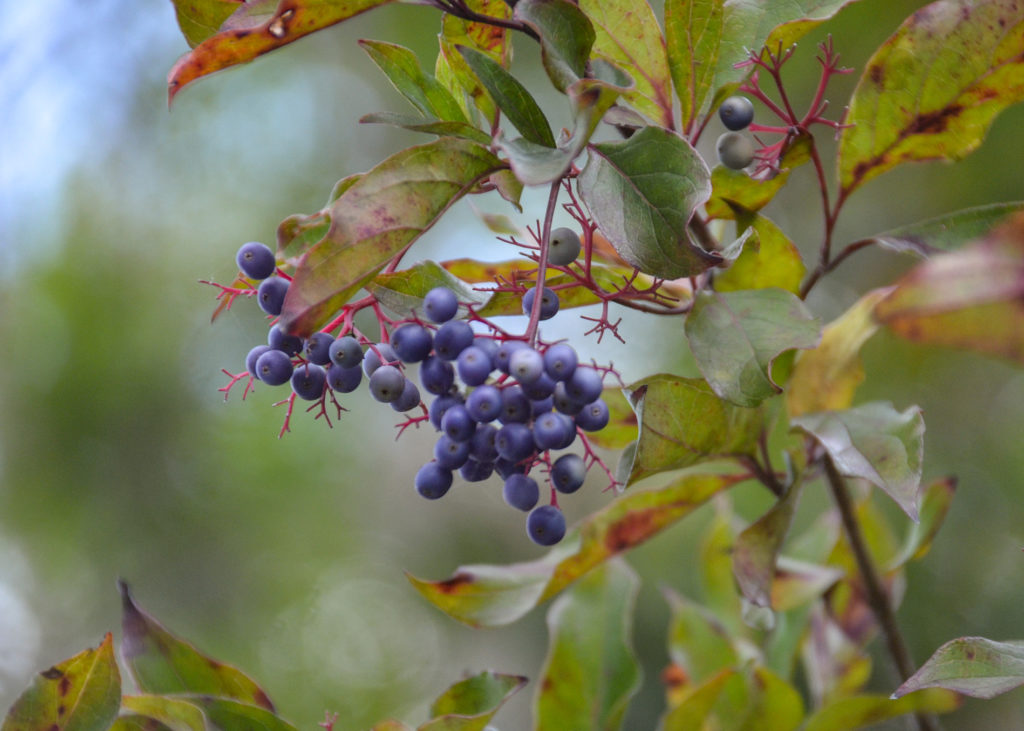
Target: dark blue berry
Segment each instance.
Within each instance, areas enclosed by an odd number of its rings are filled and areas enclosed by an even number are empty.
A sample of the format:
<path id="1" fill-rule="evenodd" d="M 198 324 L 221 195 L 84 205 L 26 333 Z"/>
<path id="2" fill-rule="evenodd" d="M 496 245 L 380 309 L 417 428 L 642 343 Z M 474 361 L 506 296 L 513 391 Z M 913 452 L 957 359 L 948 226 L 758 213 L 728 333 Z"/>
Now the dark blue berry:
<path id="1" fill-rule="evenodd" d="M 560 448 L 566 437 L 567 425 L 565 421 L 566 416 L 552 412 L 548 412 L 536 418 L 533 425 L 533 433 L 535 444 L 538 450 L 543 451 Z"/>
<path id="2" fill-rule="evenodd" d="M 507 479 L 511 474 L 525 474 L 527 470 L 527 465 L 522 462 L 513 462 L 500 457 L 494 462 L 495 470 L 503 479 Z"/>
<path id="3" fill-rule="evenodd" d="M 578 357 L 575 350 L 569 345 L 565 343 L 557 343 L 546 350 L 543 357 L 546 372 L 554 381 L 563 381 L 571 377 L 578 364 Z"/>
<path id="4" fill-rule="evenodd" d="M 478 461 L 485 462 L 493 462 L 498 459 L 498 453 L 495 444 L 495 440 L 498 430 L 497 428 L 489 424 L 479 424 L 471 440 L 471 456 Z"/>
<path id="5" fill-rule="evenodd" d="M 550 473 L 551 484 L 561 493 L 573 493 L 581 487 L 586 477 L 586 467 L 583 459 L 576 454 L 565 454 L 557 459 L 552 465 Z"/>
<path id="6" fill-rule="evenodd" d="M 555 416 L 562 420 L 564 427 L 564 437 L 562 441 L 555 445 L 554 449 L 563 449 L 568 447 L 575 441 L 577 434 L 575 422 L 572 418 L 564 414 L 555 412 Z"/>
<path id="7" fill-rule="evenodd" d="M 247 370 L 251 376 L 258 378 L 258 373 L 256 369 L 256 362 L 261 355 L 271 349 L 269 345 L 258 345 L 251 349 L 247 355 L 246 360 L 246 366 Z"/>
<path id="8" fill-rule="evenodd" d="M 314 401 L 320 398 L 324 392 L 326 377 L 325 369 L 318 365 L 307 363 L 296 368 L 291 377 L 291 386 L 296 395 L 305 400 Z"/>
<path id="9" fill-rule="evenodd" d="M 513 462 L 519 462 L 530 456 L 534 451 L 535 447 L 532 432 L 525 424 L 513 422 L 505 425 L 499 429 L 495 439 L 495 447 L 501 457 Z"/>
<path id="10" fill-rule="evenodd" d="M 383 403 L 391 403 L 397 401 L 401 396 L 405 386 L 406 378 L 396 366 L 382 365 L 374 371 L 369 380 L 369 390 L 372 397 L 376 400 Z"/>
<path id="11" fill-rule="evenodd" d="M 436 443 L 434 449 L 434 454 L 438 464 L 447 469 L 454 470 L 459 468 L 468 460 L 470 452 L 470 444 L 467 442 L 456 442 L 452 440 L 446 435 L 442 434 Z"/>
<path id="12" fill-rule="evenodd" d="M 256 280 L 262 280 L 274 273 L 276 266 L 275 253 L 264 244 L 259 242 L 249 242 L 241 246 L 236 255 L 236 262 L 239 268 L 246 276 Z"/>
<path id="13" fill-rule="evenodd" d="M 539 545 L 548 546 L 556 544 L 564 537 L 566 530 L 566 523 L 564 515 L 557 507 L 550 505 L 545 505 L 532 509 L 527 518 L 527 532 L 531 540 Z"/>
<path id="14" fill-rule="evenodd" d="M 441 420 L 441 429 L 448 437 L 457 442 L 467 442 L 472 438 L 476 431 L 477 424 L 468 413 L 464 405 L 452 405 L 445 413 Z"/>
<path id="15" fill-rule="evenodd" d="M 552 318 L 559 311 L 560 303 L 556 293 L 551 289 L 544 287 L 542 290 L 539 320 L 546 320 Z M 523 313 L 529 316 L 531 314 L 534 300 L 536 293 L 536 288 L 532 288 L 525 293 L 523 299 Z"/>
<path id="16" fill-rule="evenodd" d="M 454 383 L 454 369 L 451 363 L 435 356 L 430 356 L 420 364 L 419 373 L 420 381 L 425 390 L 433 394 L 439 395 L 447 393 Z"/>
<path id="17" fill-rule="evenodd" d="M 566 227 L 560 227 L 551 231 L 549 238 L 549 254 L 548 259 L 549 263 L 559 266 L 567 266 L 576 260 L 581 250 L 581 243 L 579 237 L 574 230 Z"/>
<path id="18" fill-rule="evenodd" d="M 478 482 L 483 481 L 490 477 L 493 472 L 494 468 L 493 462 L 480 462 L 470 457 L 460 469 L 460 473 L 464 480 L 468 482 Z"/>
<path id="19" fill-rule="evenodd" d="M 531 400 L 537 401 L 550 398 L 554 391 L 556 383 L 546 374 L 542 374 L 536 381 L 522 385 L 523 390 Z"/>
<path id="20" fill-rule="evenodd" d="M 497 353 L 499 346 L 498 342 L 491 337 L 477 336 L 474 340 L 473 346 L 483 349 L 482 350 L 491 358 L 492 364 Z"/>
<path id="21" fill-rule="evenodd" d="M 551 411 L 553 407 L 553 398 L 549 396 L 543 399 L 535 399 L 531 400 L 531 416 L 535 419 L 540 416 Z"/>
<path id="22" fill-rule="evenodd" d="M 296 336 L 286 334 L 278 325 L 274 325 L 268 332 L 268 345 L 273 349 L 282 351 L 289 356 L 297 355 L 303 349 L 303 344 L 302 339 Z"/>
<path id="23" fill-rule="evenodd" d="M 466 401 L 466 408 L 475 421 L 483 423 L 489 422 L 499 417 L 502 410 L 502 395 L 500 390 L 494 386 L 484 385 L 478 387 L 471 392 Z"/>
<path id="24" fill-rule="evenodd" d="M 517 340 L 510 340 L 501 344 L 493 358 L 495 367 L 505 373 L 509 373 L 509 361 L 512 353 L 519 349 L 529 347 L 525 342 Z"/>
<path id="25" fill-rule="evenodd" d="M 512 474 L 505 480 L 502 491 L 504 500 L 509 506 L 525 512 L 530 510 L 537 504 L 540 494 L 539 486 L 535 480 L 523 474 Z"/>
<path id="26" fill-rule="evenodd" d="M 601 398 L 584 406 L 580 413 L 576 415 L 576 424 L 585 431 L 592 432 L 600 431 L 608 424 L 610 416 L 608 406 Z"/>
<path id="27" fill-rule="evenodd" d="M 256 369 L 259 379 L 266 384 L 274 386 L 283 384 L 289 380 L 293 371 L 293 365 L 290 357 L 281 350 L 272 349 L 259 356 L 256 362 Z"/>
<path id="28" fill-rule="evenodd" d="M 404 363 L 413 363 L 420 362 L 428 356 L 432 348 L 432 337 L 430 331 L 420 325 L 413 323 L 408 323 L 397 328 L 391 335 L 391 345 L 398 356 Z"/>
<path id="29" fill-rule="evenodd" d="M 332 390 L 341 393 L 350 393 L 356 390 L 360 384 L 363 377 L 362 369 L 358 366 L 348 368 L 344 368 L 336 364 L 332 364 L 327 371 L 327 380 L 328 384 Z"/>
<path id="30" fill-rule="evenodd" d="M 571 397 L 564 382 L 559 382 L 556 385 L 553 395 L 553 404 L 555 409 L 559 412 L 570 416 L 574 416 L 582 410 L 586 404 Z"/>
<path id="31" fill-rule="evenodd" d="M 413 409 L 420 404 L 421 398 L 418 387 L 411 379 L 406 378 L 402 392 L 398 399 L 391 403 L 392 409 L 398 412 L 405 412 Z"/>
<path id="32" fill-rule="evenodd" d="M 440 431 L 442 418 L 449 408 L 453 406 L 462 404 L 464 401 L 461 394 L 454 395 L 446 394 L 437 397 L 429 406 L 429 417 L 432 424 L 436 430 Z"/>
<path id="33" fill-rule="evenodd" d="M 304 357 L 311 362 L 318 365 L 325 366 L 331 362 L 329 350 L 336 338 L 325 332 L 317 332 L 305 340 L 304 349 Z"/>
<path id="34" fill-rule="evenodd" d="M 354 337 L 350 336 L 344 336 L 335 340 L 331 345 L 329 349 L 329 356 L 331 361 L 342 368 L 351 368 L 360 365 L 364 357 L 362 348 Z"/>
<path id="35" fill-rule="evenodd" d="M 742 130 L 749 126 L 753 120 L 754 114 L 754 106 L 747 97 L 737 95 L 727 98 L 719 108 L 719 117 L 726 128 L 735 131 Z"/>
<path id="36" fill-rule="evenodd" d="M 452 319 L 457 312 L 458 304 L 455 294 L 449 289 L 445 287 L 438 287 L 429 291 L 425 296 L 422 308 L 428 319 L 436 323 L 443 323 Z"/>
<path id="37" fill-rule="evenodd" d="M 473 345 L 460 352 L 457 358 L 457 368 L 459 376 L 464 383 L 469 386 L 480 386 L 486 381 L 494 367 L 490 355 L 477 345 Z"/>
<path id="38" fill-rule="evenodd" d="M 453 476 L 451 470 L 443 468 L 438 463 L 432 462 L 424 465 L 419 469 L 415 477 L 414 484 L 417 491 L 422 497 L 429 499 L 437 499 L 445 495 L 453 483 Z"/>
<path id="39" fill-rule="evenodd" d="M 501 390 L 501 412 L 498 419 L 504 424 L 516 422 L 525 423 L 530 419 L 532 412 L 530 400 L 519 386 L 513 386 Z"/>
<path id="40" fill-rule="evenodd" d="M 576 369 L 566 383 L 566 392 L 570 398 L 583 404 L 588 404 L 599 398 L 603 392 L 602 376 L 593 368 L 582 367 Z"/>
<path id="41" fill-rule="evenodd" d="M 437 356 L 448 361 L 454 361 L 462 351 L 471 346 L 474 341 L 474 334 L 471 327 L 467 322 L 460 320 L 454 320 L 445 323 L 438 329 L 434 337 L 434 351 Z"/>
<path id="42" fill-rule="evenodd" d="M 364 372 L 368 376 L 372 376 L 375 371 L 384 364 L 395 364 L 400 360 L 391 345 L 384 343 L 378 343 L 369 348 L 364 355 L 362 364 Z"/>
<path id="43" fill-rule="evenodd" d="M 527 347 L 518 350 L 511 355 L 509 361 L 509 373 L 522 384 L 530 384 L 536 382 L 544 373 L 544 367 L 543 356 L 533 348 Z"/>
<path id="44" fill-rule="evenodd" d="M 279 277 L 270 277 L 262 281 L 257 290 L 257 298 L 260 308 L 266 313 L 273 316 L 277 316 L 281 314 L 285 297 L 290 285 L 289 281 Z"/>

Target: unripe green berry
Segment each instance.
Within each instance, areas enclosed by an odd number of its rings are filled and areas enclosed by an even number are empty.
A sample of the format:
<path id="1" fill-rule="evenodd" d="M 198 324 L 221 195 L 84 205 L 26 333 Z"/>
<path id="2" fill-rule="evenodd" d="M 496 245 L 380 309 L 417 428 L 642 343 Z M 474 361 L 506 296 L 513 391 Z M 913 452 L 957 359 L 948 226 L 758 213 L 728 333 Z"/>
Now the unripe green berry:
<path id="1" fill-rule="evenodd" d="M 549 239 L 549 263 L 559 266 L 567 266 L 576 260 L 581 250 L 581 243 L 578 235 L 572 229 L 565 227 L 552 230 Z"/>
<path id="2" fill-rule="evenodd" d="M 751 138 L 738 132 L 728 132 L 721 135 L 717 140 L 716 147 L 719 160 L 725 167 L 736 170 L 740 170 L 750 165 L 754 161 L 756 149 Z"/>

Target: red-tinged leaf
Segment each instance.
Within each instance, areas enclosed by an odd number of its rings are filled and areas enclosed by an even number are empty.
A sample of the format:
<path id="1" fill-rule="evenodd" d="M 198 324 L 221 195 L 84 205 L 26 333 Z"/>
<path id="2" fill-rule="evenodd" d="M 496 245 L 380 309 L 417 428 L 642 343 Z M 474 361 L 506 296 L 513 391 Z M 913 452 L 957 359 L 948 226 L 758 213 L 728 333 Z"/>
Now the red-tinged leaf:
<path id="1" fill-rule="evenodd" d="M 639 688 L 641 673 L 631 642 L 634 612 L 640 579 L 624 561 L 612 560 L 584 577 L 553 603 L 548 614 L 549 648 L 542 672 L 535 704 L 535 730 L 540 731 L 562 731 L 568 729 L 620 729 L 629 701 Z"/>
<path id="2" fill-rule="evenodd" d="M 762 410 L 738 407 L 719 398 L 704 380 L 683 378 L 669 375 L 656 375 L 630 385 L 627 389 L 640 426 L 640 434 L 636 450 L 631 461 L 620 465 L 622 475 L 627 478 L 627 485 L 657 473 L 688 467 L 700 462 L 723 457 L 752 454 L 755 450 L 763 419 Z"/>
<path id="3" fill-rule="evenodd" d="M 839 154 L 839 173 L 843 195 L 902 162 L 962 158 L 979 146 L 997 113 L 1024 98 L 1024 7 L 1016 0 L 938 0 L 916 12 L 873 54 L 853 94 L 846 121 L 851 126 L 843 131 Z"/>
<path id="4" fill-rule="evenodd" d="M 864 649 L 849 638 L 829 615 L 820 602 L 813 606 L 808 623 L 807 637 L 802 652 L 804 671 L 813 705 L 819 707 L 835 700 L 845 698 L 858 692 L 870 678 L 872 665 L 870 656 Z"/>
<path id="5" fill-rule="evenodd" d="M 699 684 L 689 688 L 676 704 L 670 704 L 670 709 L 663 718 L 660 727 L 661 731 L 704 731 L 707 727 L 706 723 L 709 719 L 727 683 L 736 673 L 734 669 L 727 668 L 719 671 L 714 675 Z"/>
<path id="6" fill-rule="evenodd" d="M 668 60 L 675 89 L 681 104 L 681 127 L 689 132 L 712 88 L 723 29 L 723 13 L 725 0 L 668 0 L 665 4 L 665 26 Z"/>
<path id="7" fill-rule="evenodd" d="M 605 59 L 635 76 L 636 88 L 624 95 L 633 107 L 668 129 L 673 127 L 673 105 L 672 88 L 664 39 L 654 13 L 645 0 L 581 0 L 580 6 L 593 25 L 596 35 L 591 53 L 592 57 Z"/>
<path id="8" fill-rule="evenodd" d="M 253 680 L 237 669 L 205 656 L 190 644 L 174 636 L 157 621 L 145 613 L 135 604 L 125 583 L 119 582 L 123 606 L 122 621 L 123 633 L 122 656 L 139 689 L 146 693 L 157 694 L 189 693 L 213 695 L 257 705 L 273 712 L 274 706 L 268 696 Z"/>
<path id="9" fill-rule="evenodd" d="M 368 10 L 386 4 L 392 0 L 337 0 L 327 3 L 314 0 L 281 0 L 275 13 L 258 25 L 221 31 L 203 41 L 175 63 L 168 76 L 168 91 L 169 103 L 187 85 L 199 78 L 234 65 L 247 62 L 316 31 L 346 20 Z"/>
<path id="10" fill-rule="evenodd" d="M 285 300 L 280 327 L 295 334 L 306 335 L 314 331 L 382 269 L 388 261 L 412 243 L 439 218 L 448 207 L 502 164 L 485 147 L 457 138 L 442 138 L 431 143 L 406 149 L 390 157 L 359 178 L 330 207 L 331 225 L 324 239 L 308 250 L 297 269 Z"/>
<path id="11" fill-rule="evenodd" d="M 902 253 L 909 253 L 924 257 L 959 249 L 966 244 L 985 236 L 1011 215 L 1024 211 L 1024 202 L 1014 202 L 985 205 L 958 211 L 880 233 L 866 240 L 888 249 Z"/>
<path id="12" fill-rule="evenodd" d="M 207 38 L 215 34 L 224 22 L 237 10 L 244 4 L 244 0 L 173 0 L 177 20 L 182 33 L 189 45 L 193 48 Z"/>
<path id="13" fill-rule="evenodd" d="M 960 699 L 952 692 L 937 689 L 927 691 L 896 700 L 880 695 L 862 695 L 838 699 L 815 712 L 807 721 L 802 731 L 849 731 L 875 725 L 883 721 L 911 713 L 946 713 L 957 709 L 960 705 Z"/>
<path id="14" fill-rule="evenodd" d="M 595 38 L 595 31 L 587 16 L 570 0 L 520 0 L 514 4 L 513 16 L 535 31 L 540 40 L 543 64 L 551 81 L 559 91 L 565 91 L 573 84 L 586 76 L 586 67 Z"/>
<path id="15" fill-rule="evenodd" d="M 638 423 L 636 415 L 620 388 L 605 388 L 602 397 L 609 409 L 609 423 L 604 429 L 587 435 L 591 443 L 597 446 L 612 450 L 622 449 L 638 438 Z"/>
<path id="16" fill-rule="evenodd" d="M 121 682 L 113 649 L 112 635 L 108 633 L 97 649 L 88 649 L 36 675 L 31 685 L 18 698 L 8 712 L 0 731 L 106 731 L 115 718 L 120 704 Z"/>
<path id="17" fill-rule="evenodd" d="M 330 217 L 328 212 L 322 210 L 310 215 L 296 214 L 285 218 L 279 225 L 277 231 L 277 243 L 278 255 L 292 265 L 296 265 L 307 250 L 325 236 L 330 226 Z"/>
<path id="18" fill-rule="evenodd" d="M 902 278 L 888 296 L 877 304 L 874 313 L 877 319 L 899 335 L 914 341 L 976 350 L 1024 363 L 1024 220 L 1024 214 L 1017 214 L 979 241 L 956 252 L 933 257 L 921 263 Z"/>
<path id="19" fill-rule="evenodd" d="M 906 681 L 893 694 L 893 698 L 916 697 L 918 691 L 925 688 L 942 688 L 978 698 L 989 699 L 1024 685 L 1024 641 L 1019 640 L 999 642 L 980 637 L 962 637 L 945 643 Z"/>
<path id="20" fill-rule="evenodd" d="M 621 497 L 599 512 L 587 518 L 545 557 L 535 561 L 502 566 L 474 565 L 461 567 L 448 579 L 440 581 L 425 581 L 409 575 L 409 579 L 427 600 L 457 620 L 476 627 L 505 625 L 514 621 L 611 557 L 646 541 L 687 515 L 713 495 L 749 477 L 742 475 L 696 475 L 683 477 L 658 490 L 636 492 Z"/>
<path id="21" fill-rule="evenodd" d="M 935 537 L 942 525 L 950 507 L 957 488 L 957 479 L 952 476 L 937 481 L 928 486 L 923 495 L 919 522 L 911 525 L 902 548 L 897 556 L 889 565 L 889 571 L 896 569 L 913 560 L 919 560 L 927 554 Z"/>
<path id="22" fill-rule="evenodd" d="M 435 700 L 430 709 L 431 720 L 419 727 L 418 731 L 481 731 L 505 702 L 525 686 L 529 680 L 525 677 L 486 671 L 454 684 Z"/>
<path id="23" fill-rule="evenodd" d="M 802 481 L 797 481 L 784 496 L 763 515 L 738 535 L 733 548 L 733 572 L 741 592 L 745 598 L 756 606 L 771 607 L 771 594 L 776 571 L 776 561 L 791 524 L 802 487 Z"/>
<path id="24" fill-rule="evenodd" d="M 873 402 L 846 410 L 807 414 L 793 419 L 792 424 L 814 437 L 826 450 L 842 475 L 866 479 L 889 494 L 913 521 L 918 521 L 922 467 L 924 424 L 920 407 L 911 407 L 901 413 L 896 411 L 890 402 Z"/>
<path id="25" fill-rule="evenodd" d="M 775 287 L 795 294 L 799 292 L 801 282 L 806 272 L 799 250 L 774 222 L 763 216 L 744 212 L 738 214 L 740 226 L 746 226 L 751 235 L 743 244 L 742 253 L 715 279 L 715 289 L 720 292 Z"/>

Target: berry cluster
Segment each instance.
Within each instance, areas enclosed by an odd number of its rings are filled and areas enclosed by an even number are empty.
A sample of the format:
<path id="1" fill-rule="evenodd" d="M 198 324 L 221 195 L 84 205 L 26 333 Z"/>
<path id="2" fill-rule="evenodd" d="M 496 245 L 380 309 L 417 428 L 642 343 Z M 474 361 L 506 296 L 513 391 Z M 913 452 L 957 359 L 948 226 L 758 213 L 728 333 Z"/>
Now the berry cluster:
<path id="1" fill-rule="evenodd" d="M 468 482 L 486 481 L 495 471 L 503 480 L 503 498 L 509 506 L 528 513 L 526 523 L 528 536 L 541 546 L 557 543 L 565 534 L 566 522 L 556 495 L 573 493 L 583 485 L 590 464 L 597 462 L 585 435 L 606 427 L 610 412 L 601 397 L 606 369 L 579 364 L 576 351 L 566 343 L 529 345 L 528 341 L 492 327 L 489 332 L 476 332 L 466 319 L 456 319 L 460 306 L 454 291 L 440 286 L 427 293 L 420 310 L 424 319 L 389 320 L 377 309 L 383 342 L 370 342 L 351 324 L 351 316 L 341 318 L 304 340 L 283 331 L 278 324 L 271 324 L 267 344 L 252 348 L 246 358 L 246 372 L 231 376 L 226 393 L 237 381 L 248 376 L 247 392 L 254 381 L 277 387 L 290 381 L 289 417 L 296 398 L 311 402 L 328 421 L 326 405 L 330 403 L 342 410 L 334 394 L 354 392 L 365 377 L 371 397 L 401 413 L 421 408 L 423 416 L 410 416 L 400 429 L 429 421 L 440 434 L 431 461 L 419 468 L 413 484 L 423 498 L 438 499 L 449 491 L 456 471 Z M 241 246 L 236 259 L 246 288 L 220 288 L 229 295 L 256 295 L 259 306 L 272 318 L 279 316 L 291 281 L 277 269 L 274 253 L 263 244 L 252 242 Z M 580 238 L 568 228 L 552 232 L 552 257 L 570 263 L 580 254 Z M 559 310 L 559 300 L 554 290 L 540 287 L 540 319 L 550 318 Z M 541 491 L 535 471 L 543 469 L 551 489 L 549 504 L 540 505 Z M 551 454 L 569 447 L 581 437 L 587 459 L 573 453 Z M 533 309 L 537 286 L 523 295 L 524 313 Z M 420 387 L 406 375 L 406 369 L 417 363 Z M 434 396 L 429 404 L 422 402 L 419 388 Z"/>

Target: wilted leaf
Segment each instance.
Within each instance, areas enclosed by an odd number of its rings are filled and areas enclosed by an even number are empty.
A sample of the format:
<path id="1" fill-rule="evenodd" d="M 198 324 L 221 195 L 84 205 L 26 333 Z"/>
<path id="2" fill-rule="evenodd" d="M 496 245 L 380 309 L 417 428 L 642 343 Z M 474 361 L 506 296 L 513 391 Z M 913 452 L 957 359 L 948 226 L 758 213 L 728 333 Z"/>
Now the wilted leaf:
<path id="1" fill-rule="evenodd" d="M 976 350 L 1024 362 L 1024 214 L 1017 214 L 980 241 L 955 252 L 936 256 L 921 263 L 899 281 L 894 289 L 875 307 L 875 316 L 897 334 L 915 341 Z"/>
<path id="2" fill-rule="evenodd" d="M 326 237 L 307 251 L 297 270 L 285 300 L 280 326 L 300 336 L 312 332 L 383 268 L 387 261 L 408 246 L 435 222 L 446 209 L 478 181 L 502 165 L 486 148 L 468 141 L 452 138 L 442 138 L 433 142 L 398 152 L 362 176 L 338 198 L 330 208 L 331 223 Z"/>
<path id="3" fill-rule="evenodd" d="M 528 681 L 526 677 L 486 671 L 452 685 L 434 701 L 430 709 L 431 720 L 418 727 L 418 731 L 481 731 L 507 700 L 525 686 Z"/>
<path id="4" fill-rule="evenodd" d="M 201 42 L 216 33 L 227 18 L 244 4 L 244 0 L 173 0 L 178 24 L 189 46 L 193 48 Z"/>
<path id="5" fill-rule="evenodd" d="M 385 112 L 366 114 L 359 119 L 360 123 L 379 124 L 386 124 L 400 127 L 410 130 L 440 136 L 452 136 L 474 141 L 484 145 L 490 144 L 491 140 L 489 135 L 467 123 L 462 122 L 427 120 L 418 117 Z"/>
<path id="6" fill-rule="evenodd" d="M 593 25 L 596 35 L 591 54 L 594 58 L 604 59 L 624 69 L 633 70 L 636 75 L 636 89 L 624 95 L 631 105 L 668 129 L 673 126 L 673 98 L 664 38 L 654 13 L 645 0 L 581 0 L 580 6 Z"/>
<path id="7" fill-rule="evenodd" d="M 934 482 L 926 488 L 923 495 L 919 522 L 911 524 L 907 537 L 899 554 L 889 565 L 889 570 L 893 570 L 913 560 L 919 560 L 927 554 L 936 535 L 944 522 L 956 490 L 957 482 L 956 477 L 949 477 Z"/>
<path id="8" fill-rule="evenodd" d="M 921 668 L 894 692 L 892 698 L 917 698 L 916 691 L 925 688 L 942 688 L 978 698 L 989 699 L 1024 685 L 1024 640 L 999 642 L 980 637 L 964 637 L 945 642 L 924 664 Z"/>
<path id="9" fill-rule="evenodd" d="M 668 130 L 650 126 L 641 130 L 625 141 L 600 143 L 591 146 L 588 161 L 579 178 L 580 192 L 602 233 L 628 263 L 653 276 L 670 279 L 694 275 L 721 261 L 720 254 L 705 251 L 691 242 L 687 227 L 696 208 L 707 200 L 711 191 L 709 171 L 701 156 L 683 138 Z"/>
<path id="10" fill-rule="evenodd" d="M 1001 222 L 1012 214 L 1024 211 L 1024 202 L 990 204 L 958 211 L 887 231 L 873 236 L 868 240 L 890 250 L 928 256 L 946 251 L 953 251 L 974 240 L 979 239 L 992 231 Z"/>
<path id="11" fill-rule="evenodd" d="M 631 643 L 633 617 L 639 581 L 634 571 L 623 561 L 614 560 L 587 575 L 554 602 L 548 614 L 549 649 L 540 680 L 536 704 L 536 728 L 540 731 L 565 731 L 569 729 L 619 729 L 629 701 L 639 688 L 641 674 Z"/>
<path id="12" fill-rule="evenodd" d="M 813 348 L 819 343 L 821 332 L 820 323 L 794 294 L 775 288 L 727 292 L 702 292 L 697 298 L 685 324 L 686 336 L 697 364 L 708 383 L 718 396 L 739 406 L 753 407 L 783 390 L 772 378 L 771 367 L 775 359 L 785 351 L 796 348 Z"/>
<path id="13" fill-rule="evenodd" d="M 739 215 L 739 224 L 752 234 L 743 246 L 742 252 L 724 271 L 717 275 L 714 288 L 719 292 L 776 287 L 797 294 L 806 270 L 798 249 L 776 224 L 766 217 L 745 212 Z"/>
<path id="14" fill-rule="evenodd" d="M 799 480 L 767 512 L 738 535 L 733 548 L 733 571 L 738 585 L 744 597 L 756 606 L 771 607 L 771 595 L 776 569 L 776 561 L 791 524 L 803 483 Z"/>
<path id="15" fill-rule="evenodd" d="M 377 275 L 366 287 L 378 300 L 381 304 L 398 315 L 407 316 L 414 310 L 422 317 L 421 307 L 426 294 L 435 287 L 446 287 L 455 293 L 457 299 L 460 303 L 480 305 L 486 302 L 491 295 L 473 289 L 434 261 L 422 261 L 402 270 Z M 465 313 L 466 309 L 462 306 L 461 311 Z"/>
<path id="16" fill-rule="evenodd" d="M 233 65 L 248 62 L 263 54 L 290 43 L 304 36 L 384 4 L 392 0 L 337 0 L 327 3 L 310 0 L 281 0 L 275 13 L 258 25 L 223 30 L 203 41 L 175 63 L 168 76 L 168 96 L 170 102 L 187 85 L 196 79 Z"/>
<path id="17" fill-rule="evenodd" d="M 658 490 L 636 492 L 618 498 L 602 510 L 588 517 L 544 557 L 536 561 L 502 566 L 476 565 L 461 567 L 447 580 L 432 582 L 409 576 L 410 581 L 431 603 L 454 618 L 472 626 L 496 626 L 511 623 L 541 602 L 553 596 L 584 574 L 613 556 L 648 540 L 690 513 L 713 495 L 747 478 L 745 474 L 735 475 L 696 475 L 683 477 Z"/>
<path id="18" fill-rule="evenodd" d="M 824 447 L 842 475 L 866 479 L 890 495 L 912 520 L 918 521 L 922 465 L 924 424 L 920 407 L 913 406 L 900 414 L 889 402 L 871 402 L 848 410 L 813 413 L 794 418 L 792 424 L 810 434 Z"/>
<path id="19" fill-rule="evenodd" d="M 466 117 L 450 92 L 431 75 L 424 72 L 415 54 L 408 49 L 396 44 L 363 39 L 359 41 L 360 46 L 367 52 L 371 59 L 385 74 L 397 90 L 426 117 L 451 122 L 468 122 Z"/>
<path id="20" fill-rule="evenodd" d="M 824 328 L 819 346 L 813 350 L 799 354 L 793 369 L 785 398 L 790 418 L 811 412 L 846 409 L 851 405 L 855 391 L 864 378 L 859 352 L 860 348 L 879 328 L 872 315 L 875 307 L 888 293 L 890 289 L 877 289 L 867 293 L 842 315 Z"/>
<path id="21" fill-rule="evenodd" d="M 907 161 L 963 158 L 980 145 L 994 117 L 1006 107 L 1024 98 L 1024 6 L 1015 0 L 989 0 L 985 1 L 939 0 L 916 12 L 878 49 L 868 63 L 852 97 L 846 122 L 852 126 L 843 131 L 839 152 L 840 182 L 844 195 L 879 174 Z"/>
<path id="22" fill-rule="evenodd" d="M 849 731 L 877 724 L 882 721 L 909 713 L 944 713 L 952 711 L 959 707 L 960 702 L 956 695 L 950 692 L 941 690 L 931 690 L 896 700 L 880 695 L 862 695 L 838 699 L 820 709 L 810 716 L 802 731 Z"/>
<path id="23" fill-rule="evenodd" d="M 668 0 L 665 4 L 665 26 L 668 60 L 674 85 L 681 104 L 681 127 L 688 131 L 702 108 L 706 97 L 712 87 L 723 29 L 723 8 L 726 0 Z"/>
<path id="24" fill-rule="evenodd" d="M 514 4 L 513 17 L 524 23 L 536 32 L 540 39 L 543 65 L 554 86 L 560 91 L 564 91 L 571 85 L 586 76 L 586 66 L 596 37 L 594 29 L 587 17 L 575 4 L 566 0 L 520 0 Z"/>
<path id="25" fill-rule="evenodd" d="M 18 698 L 7 713 L 0 731 L 106 731 L 115 718 L 120 704 L 121 682 L 113 649 L 112 635 L 108 632 L 97 649 L 88 649 L 36 675 L 32 683 Z"/>
<path id="26" fill-rule="evenodd" d="M 127 584 L 119 582 L 123 606 L 122 621 L 123 632 L 122 657 L 141 691 L 154 694 L 189 693 L 213 695 L 259 705 L 273 712 L 274 707 L 268 696 L 254 681 L 237 669 L 205 656 L 190 644 L 174 636 L 159 623 L 136 606 L 131 597 Z"/>

